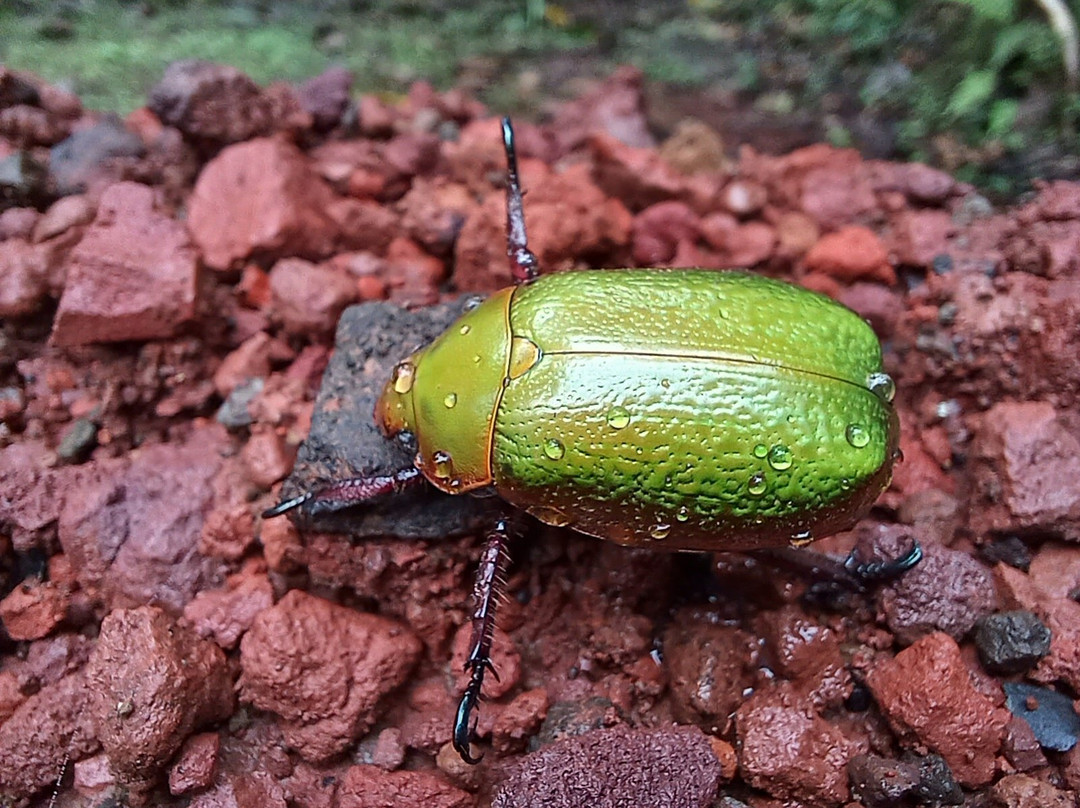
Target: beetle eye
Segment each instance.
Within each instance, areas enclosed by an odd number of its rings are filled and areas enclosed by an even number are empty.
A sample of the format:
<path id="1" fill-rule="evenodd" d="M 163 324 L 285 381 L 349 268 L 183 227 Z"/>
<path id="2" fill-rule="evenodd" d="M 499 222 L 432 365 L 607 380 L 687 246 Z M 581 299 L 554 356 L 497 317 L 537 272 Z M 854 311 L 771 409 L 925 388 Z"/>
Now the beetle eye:
<path id="1" fill-rule="evenodd" d="M 415 434 L 410 431 L 404 430 L 399 432 L 396 437 L 401 446 L 409 453 L 415 453 L 417 449 L 417 444 Z"/>

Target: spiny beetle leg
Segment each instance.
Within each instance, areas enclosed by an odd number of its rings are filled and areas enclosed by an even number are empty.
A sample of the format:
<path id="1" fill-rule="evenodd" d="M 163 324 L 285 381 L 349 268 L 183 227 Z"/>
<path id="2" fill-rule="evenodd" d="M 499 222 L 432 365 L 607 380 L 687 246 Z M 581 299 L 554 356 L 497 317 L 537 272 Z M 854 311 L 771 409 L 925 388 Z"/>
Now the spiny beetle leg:
<path id="1" fill-rule="evenodd" d="M 899 558 L 868 562 L 859 562 L 854 550 L 842 561 L 815 551 L 791 547 L 764 548 L 757 552 L 779 567 L 790 569 L 823 580 L 827 584 L 853 592 L 864 592 L 868 586 L 896 577 L 916 566 L 922 558 L 922 549 L 918 542 L 913 540 L 913 547 L 909 552 Z"/>
<path id="2" fill-rule="evenodd" d="M 263 518 L 275 517 L 304 505 L 307 513 L 313 516 L 363 504 L 369 504 L 385 497 L 393 496 L 425 483 L 425 479 L 417 468 L 410 466 L 385 475 L 361 476 L 332 482 L 275 505 L 262 513 Z"/>
<path id="3" fill-rule="evenodd" d="M 517 283 L 527 283 L 533 281 L 538 275 L 538 259 L 528 248 L 523 207 L 523 197 L 518 170 L 513 128 L 509 117 L 502 117 L 502 127 L 508 174 L 507 187 L 507 252 L 510 263 L 511 273 Z"/>
<path id="4" fill-rule="evenodd" d="M 472 634 L 471 651 L 463 668 L 472 675 L 457 709 L 453 734 L 453 746 L 464 761 L 471 764 L 478 763 L 483 756 L 473 757 L 470 746 L 475 733 L 475 721 L 470 725 L 471 715 L 481 697 L 485 672 L 489 670 L 499 680 L 490 658 L 495 622 L 495 613 L 508 557 L 509 528 L 507 519 L 503 518 L 489 531 L 476 575 L 473 592 Z"/>

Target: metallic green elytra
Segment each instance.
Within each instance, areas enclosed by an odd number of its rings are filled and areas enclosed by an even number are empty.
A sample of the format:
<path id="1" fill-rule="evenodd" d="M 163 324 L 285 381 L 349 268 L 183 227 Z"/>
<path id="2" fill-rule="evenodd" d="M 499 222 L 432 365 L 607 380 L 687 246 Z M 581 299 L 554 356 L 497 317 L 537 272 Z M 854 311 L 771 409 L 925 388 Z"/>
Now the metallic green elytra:
<path id="1" fill-rule="evenodd" d="M 705 550 L 738 549 L 808 541 L 849 527 L 865 513 L 889 482 L 898 439 L 898 422 L 891 403 L 893 385 L 882 369 L 880 345 L 871 329 L 857 314 L 826 297 L 783 282 L 748 273 L 690 269 L 615 269 L 573 271 L 542 276 L 533 282 L 501 291 L 466 313 L 439 338 L 398 365 L 379 402 L 376 415 L 385 433 L 413 432 L 418 444 L 417 466 L 434 486 L 453 494 L 491 485 L 507 501 L 546 522 L 629 545 Z"/>

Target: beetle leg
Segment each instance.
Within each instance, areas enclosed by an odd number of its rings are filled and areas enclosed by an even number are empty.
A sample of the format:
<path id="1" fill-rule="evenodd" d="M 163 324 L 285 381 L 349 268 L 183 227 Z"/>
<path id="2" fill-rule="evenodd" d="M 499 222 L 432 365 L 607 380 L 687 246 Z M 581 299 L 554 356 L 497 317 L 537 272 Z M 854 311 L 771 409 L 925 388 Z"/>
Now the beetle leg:
<path id="1" fill-rule="evenodd" d="M 481 696 L 485 672 L 489 670 L 499 680 L 490 657 L 495 621 L 495 614 L 500 584 L 508 559 L 508 519 L 499 520 L 486 537 L 486 542 L 477 571 L 473 592 L 472 635 L 471 651 L 463 667 L 471 674 L 470 680 L 460 701 L 455 720 L 453 735 L 453 746 L 464 761 L 471 764 L 478 763 L 482 756 L 473 757 L 470 748 L 475 732 L 475 720 L 470 727 L 471 715 Z"/>
<path id="2" fill-rule="evenodd" d="M 417 468 L 410 466 L 386 475 L 362 476 L 336 481 L 306 492 L 294 498 L 280 502 L 262 513 L 263 519 L 277 516 L 304 505 L 309 515 L 332 512 L 357 505 L 371 503 L 382 498 L 395 495 L 424 483 L 425 479 Z"/>
<path id="3" fill-rule="evenodd" d="M 510 263 L 511 273 L 517 283 L 527 283 L 533 281 L 538 275 L 538 261 L 534 253 L 528 249 L 523 208 L 523 197 L 518 170 L 513 128 L 509 116 L 502 118 L 502 127 L 508 174 L 507 189 L 507 252 Z"/>
<path id="4" fill-rule="evenodd" d="M 879 561 L 859 561 L 854 550 L 842 561 L 815 551 L 791 547 L 762 548 L 756 552 L 778 566 L 815 577 L 826 579 L 828 583 L 855 592 L 864 592 L 869 585 L 897 577 L 917 565 L 923 556 L 922 547 L 914 539 L 912 548 L 901 557 Z"/>

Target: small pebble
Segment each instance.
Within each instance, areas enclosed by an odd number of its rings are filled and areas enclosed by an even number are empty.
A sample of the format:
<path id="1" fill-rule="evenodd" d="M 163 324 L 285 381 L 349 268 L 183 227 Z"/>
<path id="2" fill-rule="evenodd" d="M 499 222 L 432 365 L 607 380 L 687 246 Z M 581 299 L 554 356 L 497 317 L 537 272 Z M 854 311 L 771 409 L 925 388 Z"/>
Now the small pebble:
<path id="1" fill-rule="evenodd" d="M 983 618 L 976 624 L 975 641 L 983 667 L 989 672 L 999 674 L 1019 673 L 1032 667 L 1050 651 L 1051 631 L 1032 611 L 1018 610 L 993 614 Z"/>
<path id="2" fill-rule="evenodd" d="M 1072 749 L 1080 735 L 1080 718 L 1077 714 L 1070 698 L 1052 689 L 1025 683 L 1005 682 L 1003 686 L 1007 697 L 1007 707 L 1012 713 L 1028 722 L 1041 746 L 1052 751 L 1066 752 Z"/>

